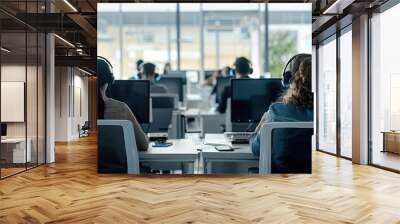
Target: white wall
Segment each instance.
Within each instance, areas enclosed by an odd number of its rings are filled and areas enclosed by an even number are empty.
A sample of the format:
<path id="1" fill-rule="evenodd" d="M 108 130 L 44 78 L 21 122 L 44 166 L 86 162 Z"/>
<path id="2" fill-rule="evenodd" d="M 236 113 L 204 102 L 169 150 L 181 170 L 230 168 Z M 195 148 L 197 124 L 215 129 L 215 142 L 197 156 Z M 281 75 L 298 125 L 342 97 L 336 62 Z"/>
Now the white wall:
<path id="1" fill-rule="evenodd" d="M 56 75 L 55 108 L 56 129 L 55 138 L 56 141 L 70 141 L 79 137 L 78 129 L 78 125 L 83 125 L 88 119 L 88 78 L 83 76 L 81 72 L 75 68 L 69 67 L 56 67 Z"/>

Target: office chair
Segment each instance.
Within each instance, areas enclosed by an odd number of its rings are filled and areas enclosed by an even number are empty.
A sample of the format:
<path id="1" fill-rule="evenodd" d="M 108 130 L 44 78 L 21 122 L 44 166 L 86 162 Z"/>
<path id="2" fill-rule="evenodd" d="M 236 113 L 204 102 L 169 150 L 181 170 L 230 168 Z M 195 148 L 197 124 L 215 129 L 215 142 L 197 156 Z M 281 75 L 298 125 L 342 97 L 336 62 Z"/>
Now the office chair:
<path id="1" fill-rule="evenodd" d="M 261 174 L 278 173 L 311 173 L 312 159 L 312 146 L 313 122 L 273 122 L 264 124 L 261 129 L 260 144 L 259 173 Z"/>
<path id="2" fill-rule="evenodd" d="M 132 122 L 128 120 L 97 120 L 98 130 L 98 173 L 117 173 L 140 174 L 139 157 Z"/>

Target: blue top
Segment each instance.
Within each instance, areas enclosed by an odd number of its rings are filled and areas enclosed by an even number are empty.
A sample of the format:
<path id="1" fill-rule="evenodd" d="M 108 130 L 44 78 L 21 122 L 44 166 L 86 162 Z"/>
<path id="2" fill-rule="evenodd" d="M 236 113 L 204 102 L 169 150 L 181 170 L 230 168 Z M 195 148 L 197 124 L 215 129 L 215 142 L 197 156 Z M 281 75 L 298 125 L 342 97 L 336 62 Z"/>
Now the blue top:
<path id="1" fill-rule="evenodd" d="M 291 104 L 277 103 L 272 103 L 267 113 L 265 123 L 274 122 L 300 122 L 313 121 L 313 110 L 303 110 Z M 260 133 L 256 131 L 250 139 L 250 144 L 253 154 L 258 157 L 260 153 Z"/>

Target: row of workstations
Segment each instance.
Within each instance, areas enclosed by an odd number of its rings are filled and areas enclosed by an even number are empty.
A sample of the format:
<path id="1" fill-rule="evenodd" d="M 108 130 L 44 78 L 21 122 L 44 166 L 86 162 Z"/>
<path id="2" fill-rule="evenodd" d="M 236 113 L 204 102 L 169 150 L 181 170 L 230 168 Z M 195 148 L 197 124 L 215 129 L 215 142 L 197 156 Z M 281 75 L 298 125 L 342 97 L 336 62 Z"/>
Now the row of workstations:
<path id="1" fill-rule="evenodd" d="M 116 80 L 108 93 L 110 97 L 124 102 L 129 106 L 151 141 L 147 151 L 138 151 L 134 142 L 128 140 L 134 136 L 133 132 L 125 126 L 126 121 L 113 121 L 99 120 L 98 124 L 99 128 L 99 172 L 112 172 L 112 167 L 102 166 L 102 164 L 120 164 L 129 173 L 139 173 L 141 168 L 145 167 L 151 170 L 168 170 L 174 173 L 193 173 L 197 174 L 208 173 L 242 173 L 257 172 L 266 173 L 271 171 L 270 163 L 271 151 L 261 150 L 260 157 L 253 155 L 248 140 L 250 135 L 271 103 L 276 101 L 282 94 L 283 90 L 280 79 L 218 79 L 217 89 L 221 89 L 227 85 L 231 85 L 231 98 L 228 102 L 227 112 L 223 114 L 211 111 L 205 111 L 200 108 L 191 108 L 187 106 L 186 89 L 186 77 L 165 77 L 156 82 L 168 88 L 168 94 L 151 94 L 149 81 L 141 80 Z M 107 159 L 101 154 L 110 155 L 109 151 L 120 155 L 112 158 L 117 161 L 101 161 Z M 199 122 L 199 131 L 191 129 L 190 124 Z M 261 141 L 264 148 L 271 148 L 271 142 Z M 125 144 L 115 144 L 116 140 Z"/>

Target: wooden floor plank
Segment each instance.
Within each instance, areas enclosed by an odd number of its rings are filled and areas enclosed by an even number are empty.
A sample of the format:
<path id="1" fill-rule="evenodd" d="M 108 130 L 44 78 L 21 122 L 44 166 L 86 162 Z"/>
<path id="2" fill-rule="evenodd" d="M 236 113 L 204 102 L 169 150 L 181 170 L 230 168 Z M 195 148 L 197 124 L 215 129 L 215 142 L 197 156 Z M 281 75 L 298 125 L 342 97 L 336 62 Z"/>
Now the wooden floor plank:
<path id="1" fill-rule="evenodd" d="M 372 167 L 353 164 L 349 161 L 318 152 L 313 152 L 313 175 L 227 176 L 147 176 L 149 177 L 109 174 L 96 174 L 96 138 L 91 137 L 69 143 L 56 144 L 56 163 L 43 166 L 0 181 L 0 223 L 400 223 L 400 175 Z"/>

